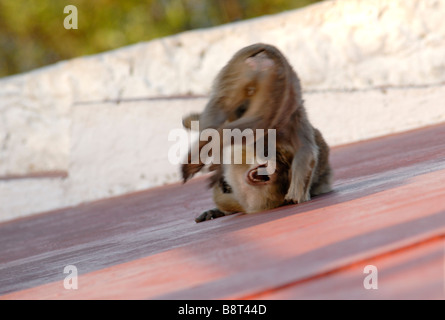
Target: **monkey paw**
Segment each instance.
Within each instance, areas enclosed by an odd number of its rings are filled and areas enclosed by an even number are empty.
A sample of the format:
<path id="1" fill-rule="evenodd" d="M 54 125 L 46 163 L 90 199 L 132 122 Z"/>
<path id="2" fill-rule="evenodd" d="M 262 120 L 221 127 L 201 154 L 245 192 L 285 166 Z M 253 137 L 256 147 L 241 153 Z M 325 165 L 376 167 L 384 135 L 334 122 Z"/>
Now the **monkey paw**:
<path id="1" fill-rule="evenodd" d="M 197 217 L 195 218 L 195 222 L 197 223 L 225 216 L 225 213 L 224 213 L 218 209 L 215 208 L 215 209 L 208 210 L 204 212 Z"/>
<path id="2" fill-rule="evenodd" d="M 284 201 L 284 205 L 293 204 L 298 204 L 311 200 L 311 198 L 309 194 L 302 196 L 298 197 L 298 196 L 293 197 L 288 194 L 287 194 Z"/>
<path id="3" fill-rule="evenodd" d="M 284 206 L 289 205 L 297 204 L 297 201 L 296 201 L 289 199 L 285 199 L 282 205 Z"/>

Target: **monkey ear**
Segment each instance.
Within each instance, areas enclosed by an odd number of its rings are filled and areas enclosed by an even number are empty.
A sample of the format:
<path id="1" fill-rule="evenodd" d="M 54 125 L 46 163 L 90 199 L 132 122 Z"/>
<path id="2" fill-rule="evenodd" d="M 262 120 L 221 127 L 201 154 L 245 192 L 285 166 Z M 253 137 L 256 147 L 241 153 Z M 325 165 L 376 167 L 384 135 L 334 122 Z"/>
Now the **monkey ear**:
<path id="1" fill-rule="evenodd" d="M 272 182 L 272 175 L 260 175 L 258 171 L 258 169 L 263 167 L 263 168 L 267 166 L 267 164 L 263 164 L 255 167 L 254 168 L 249 170 L 246 174 L 246 182 L 252 185 L 264 185 L 268 184 Z"/>

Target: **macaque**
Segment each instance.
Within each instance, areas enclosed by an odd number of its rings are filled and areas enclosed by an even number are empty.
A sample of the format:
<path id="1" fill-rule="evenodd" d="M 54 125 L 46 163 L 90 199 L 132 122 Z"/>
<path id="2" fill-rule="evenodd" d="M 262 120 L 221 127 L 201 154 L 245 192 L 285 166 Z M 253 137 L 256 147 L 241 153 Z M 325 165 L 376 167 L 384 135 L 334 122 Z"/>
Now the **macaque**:
<path id="1" fill-rule="evenodd" d="M 191 121 L 199 121 L 200 131 L 209 128 L 217 129 L 221 136 L 224 129 L 276 129 L 276 156 L 270 161 L 274 161 L 275 171 L 267 174 L 257 174 L 260 167 L 265 164 L 258 164 L 256 155 L 248 154 L 245 144 L 236 148 L 242 148 L 245 157 L 249 156 L 254 158 L 256 162 L 248 165 L 246 161 L 240 164 L 212 164 L 209 169 L 214 172 L 212 179 L 214 198 L 217 208 L 205 212 L 195 220 L 198 222 L 236 212 L 250 213 L 274 208 L 287 203 L 300 203 L 310 200 L 311 196 L 331 191 L 331 169 L 329 163 L 329 149 L 320 132 L 311 125 L 303 105 L 300 82 L 295 72 L 280 51 L 271 45 L 263 44 L 255 44 L 239 50 L 216 77 L 209 102 L 201 114 L 191 114 L 183 119 L 183 127 L 190 128 Z M 189 152 L 188 163 L 181 166 L 184 183 L 204 167 L 204 159 L 200 159 L 198 164 L 191 164 L 191 152 Z M 199 141 L 198 151 L 202 149 L 209 141 Z M 227 145 L 221 139 L 221 153 Z"/>

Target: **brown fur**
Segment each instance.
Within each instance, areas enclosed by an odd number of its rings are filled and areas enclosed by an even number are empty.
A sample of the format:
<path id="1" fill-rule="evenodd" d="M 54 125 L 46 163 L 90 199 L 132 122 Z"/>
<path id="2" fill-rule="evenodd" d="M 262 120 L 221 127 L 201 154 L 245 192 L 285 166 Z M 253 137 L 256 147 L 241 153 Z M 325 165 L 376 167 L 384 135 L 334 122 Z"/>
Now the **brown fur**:
<path id="1" fill-rule="evenodd" d="M 311 125 L 304 109 L 299 79 L 283 55 L 275 47 L 264 44 L 257 44 L 240 49 L 221 71 L 215 81 L 210 99 L 204 111 L 200 114 L 191 114 L 183 120 L 184 126 L 190 128 L 191 120 L 199 120 L 200 130 L 211 128 L 218 129 L 222 137 L 222 129 L 277 129 L 277 171 L 273 179 L 265 185 L 251 185 L 242 180 L 252 168 L 251 164 L 211 165 L 210 170 L 216 170 L 213 181 L 214 199 L 217 206 L 216 215 L 232 213 L 236 211 L 251 212 L 268 209 L 286 203 L 299 203 L 309 200 L 310 196 L 331 191 L 331 170 L 329 164 L 329 149 L 320 132 Z M 202 168 L 204 163 L 192 164 L 190 162 L 182 167 L 184 183 Z M 222 192 L 219 184 L 214 182 L 221 179 L 227 182 L 233 190 L 232 194 Z M 199 142 L 199 151 L 208 142 Z M 221 150 L 225 147 L 221 141 Z"/>

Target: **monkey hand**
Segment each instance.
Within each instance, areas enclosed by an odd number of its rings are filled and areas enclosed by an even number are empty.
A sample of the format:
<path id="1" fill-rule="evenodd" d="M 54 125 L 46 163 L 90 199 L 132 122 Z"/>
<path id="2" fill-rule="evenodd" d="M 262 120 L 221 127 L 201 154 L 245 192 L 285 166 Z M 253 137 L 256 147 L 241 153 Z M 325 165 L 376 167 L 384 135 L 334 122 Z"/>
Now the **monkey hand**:
<path id="1" fill-rule="evenodd" d="M 303 187 L 300 185 L 294 186 L 296 185 L 291 185 L 285 197 L 285 204 L 298 204 L 303 202 L 308 201 L 311 199 L 310 194 L 309 192 L 305 192 Z"/>
<path id="2" fill-rule="evenodd" d="M 294 201 L 289 199 L 284 199 L 282 206 L 293 205 L 293 204 L 297 204 L 298 203 Z"/>
<path id="3" fill-rule="evenodd" d="M 216 208 L 214 209 L 208 210 L 204 212 L 197 217 L 195 218 L 195 222 L 197 223 L 221 217 L 227 215 L 218 209 Z"/>

